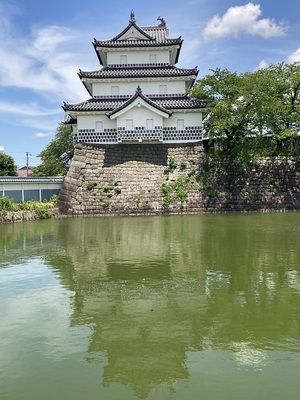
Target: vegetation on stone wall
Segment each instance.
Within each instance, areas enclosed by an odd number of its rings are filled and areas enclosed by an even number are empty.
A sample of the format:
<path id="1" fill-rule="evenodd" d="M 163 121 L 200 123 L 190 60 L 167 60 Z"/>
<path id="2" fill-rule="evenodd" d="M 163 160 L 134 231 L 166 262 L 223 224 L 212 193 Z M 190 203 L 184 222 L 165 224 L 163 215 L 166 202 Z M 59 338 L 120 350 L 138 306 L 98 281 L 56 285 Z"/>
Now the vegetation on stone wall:
<path id="1" fill-rule="evenodd" d="M 167 179 L 162 183 L 161 187 L 162 193 L 162 206 L 165 211 L 169 210 L 170 206 L 180 204 L 180 209 L 182 210 L 189 200 L 189 192 L 196 189 L 200 190 L 202 188 L 199 184 L 200 179 L 197 175 L 197 169 L 194 161 L 183 161 L 179 163 L 179 168 L 174 158 L 171 157 L 169 160 L 168 165 L 164 172 Z M 176 178 L 171 175 L 176 171 L 179 174 Z"/>
<path id="2" fill-rule="evenodd" d="M 211 209 L 216 211 L 225 210 L 240 211 L 281 209 L 299 209 L 300 203 L 300 198 L 297 188 L 299 184 L 300 171 L 298 157 L 271 157 L 257 158 L 250 160 L 247 165 L 242 165 L 235 163 L 229 158 L 211 157 L 207 156 L 200 167 L 200 171 L 201 181 L 203 186 L 202 193 L 203 204 L 206 209 Z"/>
<path id="3" fill-rule="evenodd" d="M 102 185 L 103 186 L 99 185 L 99 182 L 95 181 L 88 181 L 90 182 L 86 182 L 86 190 L 91 193 L 91 195 L 90 200 L 93 205 L 100 203 L 104 209 L 108 209 L 110 205 L 110 199 L 121 194 L 122 190 L 119 186 L 119 182 L 116 181 L 112 182 L 108 182 Z M 84 184 L 86 179 L 82 179 L 82 183 Z"/>
<path id="4" fill-rule="evenodd" d="M 95 181 L 90 181 L 92 182 L 88 182 L 87 185 L 87 190 L 91 191 L 93 188 L 97 186 L 97 182 Z"/>
<path id="5" fill-rule="evenodd" d="M 164 212 L 191 211 L 198 209 L 209 211 L 250 211 L 284 209 L 300 209 L 300 197 L 297 189 L 299 185 L 300 165 L 298 157 L 268 157 L 251 159 L 246 165 L 224 157 L 204 155 L 198 163 L 188 162 L 184 169 L 177 167 L 168 174 L 161 186 L 162 196 L 162 207 Z M 176 163 L 181 166 L 181 161 Z"/>

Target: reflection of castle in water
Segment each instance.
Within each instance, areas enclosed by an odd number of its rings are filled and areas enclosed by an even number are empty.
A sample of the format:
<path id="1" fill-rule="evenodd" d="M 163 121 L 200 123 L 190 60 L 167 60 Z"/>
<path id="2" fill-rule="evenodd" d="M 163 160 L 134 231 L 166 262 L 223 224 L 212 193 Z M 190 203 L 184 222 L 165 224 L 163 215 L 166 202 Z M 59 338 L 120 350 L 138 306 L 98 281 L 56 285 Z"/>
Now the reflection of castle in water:
<path id="1" fill-rule="evenodd" d="M 71 325 L 89 325 L 93 331 L 88 350 L 88 361 L 95 362 L 102 356 L 107 360 L 103 377 L 103 386 L 119 383 L 132 388 L 143 398 L 155 387 L 162 385 L 171 388 L 179 380 L 188 378 L 187 351 L 199 351 L 211 348 L 234 352 L 239 365 L 250 365 L 258 369 L 265 361 L 265 347 L 280 345 L 283 336 L 293 337 L 299 340 L 299 334 L 295 329 L 295 321 L 289 298 L 296 298 L 295 285 L 300 283 L 299 272 L 295 271 L 292 281 L 290 271 L 283 270 L 281 263 L 289 261 L 289 266 L 293 265 L 295 254 L 288 260 L 281 260 L 279 253 L 270 251 L 268 265 L 276 264 L 279 268 L 271 273 L 263 269 L 266 254 L 253 253 L 253 246 L 256 242 L 268 248 L 271 242 L 275 249 L 279 247 L 272 237 L 266 238 L 263 232 L 256 231 L 254 240 L 246 226 L 244 237 L 238 231 L 220 252 L 220 245 L 230 230 L 224 229 L 222 219 L 214 222 L 213 237 L 210 231 L 212 225 L 202 217 L 196 222 L 196 216 L 153 217 L 96 219 L 83 218 L 76 220 L 76 229 L 69 230 L 68 221 L 61 221 L 60 233 L 62 242 L 71 260 L 74 270 L 73 280 L 75 284 L 74 312 L 71 318 Z M 223 259 L 231 255 L 232 265 L 225 264 Z"/>
<path id="2" fill-rule="evenodd" d="M 189 216 L 153 217 L 80 218 L 31 224 L 5 227 L 5 240 L 0 247 L 0 255 L 9 261 L 28 256 L 41 256 L 54 271 L 63 286 L 74 293 L 70 319 L 71 326 L 89 326 L 91 331 L 86 360 L 94 363 L 105 362 L 102 385 L 107 387 L 118 383 L 131 388 L 142 398 L 146 398 L 151 390 L 161 386 L 173 391 L 177 381 L 189 379 L 188 351 L 219 350 L 234 353 L 233 357 L 239 367 L 263 368 L 268 362 L 266 349 L 270 350 L 282 346 L 286 342 L 295 343 L 295 351 L 299 351 L 300 333 L 299 309 L 300 275 L 298 261 L 300 257 L 300 248 L 294 246 L 294 235 L 289 229 L 284 232 L 286 239 L 284 247 L 281 242 L 283 237 L 267 223 L 267 216 L 257 224 L 253 223 L 254 217 L 235 216 L 234 220 L 226 216 Z M 264 232 L 268 226 L 268 236 Z"/>
<path id="3" fill-rule="evenodd" d="M 174 241 L 169 242 L 170 226 L 164 218 L 133 218 L 101 220 L 81 219 L 79 229 L 73 230 L 67 235 L 63 234 L 64 242 L 74 265 L 77 286 L 73 314 L 71 320 L 73 325 L 82 324 L 91 326 L 93 332 L 89 346 L 88 360 L 96 362 L 99 357 L 99 352 L 107 358 L 103 379 L 104 386 L 114 383 L 119 383 L 132 388 L 142 397 L 146 397 L 152 388 L 158 385 L 163 385 L 170 389 L 177 380 L 189 378 L 186 363 L 186 354 L 189 349 L 201 350 L 204 333 L 198 324 L 205 309 L 204 297 L 201 290 L 201 269 L 196 276 L 193 271 L 188 272 L 188 263 L 182 263 L 184 255 Z M 72 243 L 82 242 L 82 248 L 73 248 Z M 91 250 L 97 248 L 96 253 Z"/>

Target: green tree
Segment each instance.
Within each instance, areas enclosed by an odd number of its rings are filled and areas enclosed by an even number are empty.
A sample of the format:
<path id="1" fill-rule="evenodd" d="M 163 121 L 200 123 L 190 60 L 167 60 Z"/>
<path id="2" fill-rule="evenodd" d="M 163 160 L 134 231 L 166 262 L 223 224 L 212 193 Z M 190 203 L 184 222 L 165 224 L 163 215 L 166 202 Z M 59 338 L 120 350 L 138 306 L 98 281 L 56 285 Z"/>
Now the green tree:
<path id="1" fill-rule="evenodd" d="M 264 71 L 264 78 L 268 85 L 265 90 L 272 98 L 272 102 L 269 103 L 269 107 L 265 106 L 265 112 L 268 118 L 266 122 L 268 133 L 273 135 L 277 139 L 294 138 L 300 131 L 300 63 L 288 64 L 281 63 L 283 64 L 272 65 Z"/>
<path id="2" fill-rule="evenodd" d="M 37 167 L 33 169 L 32 176 L 62 176 L 66 174 L 68 169 L 68 165 L 73 157 L 74 151 L 73 140 L 72 138 L 71 127 L 67 125 L 60 124 L 56 131 L 55 137 L 49 144 L 38 156 L 42 159 L 42 163 Z"/>
<path id="3" fill-rule="evenodd" d="M 241 74 L 233 73 L 226 69 L 218 69 L 198 80 L 192 92 L 193 96 L 202 99 L 207 99 L 209 103 L 204 118 L 203 125 L 205 132 L 209 139 L 216 139 L 222 143 L 223 152 L 237 160 L 242 160 L 257 154 L 265 154 L 274 151 L 279 141 L 289 138 L 293 143 L 300 129 L 300 65 L 283 63 L 253 72 L 249 72 Z"/>
<path id="4" fill-rule="evenodd" d="M 17 176 L 17 167 L 15 164 L 14 160 L 11 156 L 7 155 L 4 153 L 0 153 L 0 176 Z"/>

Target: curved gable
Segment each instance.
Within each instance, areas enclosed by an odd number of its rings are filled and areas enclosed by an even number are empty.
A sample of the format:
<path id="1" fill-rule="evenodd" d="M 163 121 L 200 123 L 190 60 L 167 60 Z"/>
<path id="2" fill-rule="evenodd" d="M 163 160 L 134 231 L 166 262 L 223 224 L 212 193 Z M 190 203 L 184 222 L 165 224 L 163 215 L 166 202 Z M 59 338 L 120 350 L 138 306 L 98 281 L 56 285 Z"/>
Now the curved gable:
<path id="1" fill-rule="evenodd" d="M 131 22 L 122 32 L 112 39 L 111 38 L 112 43 L 113 41 L 130 40 L 153 40 L 153 38 L 145 32 L 133 22 Z"/>
<path id="2" fill-rule="evenodd" d="M 114 119 L 127 112 L 135 107 L 139 108 L 144 107 L 161 116 L 167 118 L 172 114 L 172 112 L 158 105 L 147 97 L 142 94 L 140 87 L 138 87 L 134 96 L 133 96 L 121 106 L 106 114 L 110 119 Z"/>

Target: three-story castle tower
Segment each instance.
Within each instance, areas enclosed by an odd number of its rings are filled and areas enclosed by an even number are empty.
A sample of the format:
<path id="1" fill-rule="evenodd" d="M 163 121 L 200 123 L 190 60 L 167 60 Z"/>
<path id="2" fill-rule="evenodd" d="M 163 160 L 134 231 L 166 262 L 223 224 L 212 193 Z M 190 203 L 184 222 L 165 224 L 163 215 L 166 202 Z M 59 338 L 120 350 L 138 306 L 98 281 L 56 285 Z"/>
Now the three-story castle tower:
<path id="1" fill-rule="evenodd" d="M 78 174 L 78 158 L 80 153 L 79 185 L 90 176 L 99 188 L 100 183 L 99 179 L 103 179 L 103 166 L 126 164 L 126 158 L 122 162 L 120 158 L 123 151 L 133 153 L 129 161 L 146 161 L 151 163 L 151 153 L 154 159 L 152 164 L 166 166 L 170 147 L 178 145 L 198 145 L 202 140 L 202 112 L 206 105 L 204 101 L 190 98 L 187 93 L 194 83 L 198 73 L 198 68 L 188 69 L 176 67 L 183 41 L 181 38 L 170 38 L 168 29 L 163 18 L 159 17 L 160 24 L 153 26 L 138 26 L 132 10 L 129 23 L 124 30 L 112 39 L 106 40 L 94 40 L 93 45 L 97 56 L 102 67 L 95 71 L 79 71 L 79 77 L 90 95 L 88 100 L 76 104 L 64 103 L 63 108 L 66 114 L 65 123 L 72 125 L 75 148 L 75 155 L 60 196 L 59 203 L 63 212 L 74 213 L 97 213 L 96 206 L 87 208 L 86 196 L 82 196 L 82 186 L 78 187 L 74 193 L 75 167 Z M 87 152 L 91 149 L 98 153 L 98 164 L 88 165 L 90 156 Z M 70 186 L 79 203 L 75 206 L 74 200 L 68 199 Z M 123 183 L 116 176 L 114 182 Z M 160 160 L 155 159 L 160 154 L 164 154 Z M 114 206 L 111 200 L 107 209 Z M 87 165 L 83 165 L 85 157 Z M 158 171 L 153 171 L 154 176 Z M 114 156 L 119 160 L 113 160 Z M 155 209 L 159 208 L 156 203 Z"/>

